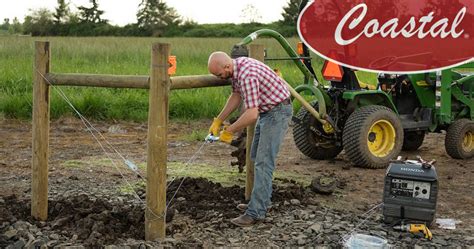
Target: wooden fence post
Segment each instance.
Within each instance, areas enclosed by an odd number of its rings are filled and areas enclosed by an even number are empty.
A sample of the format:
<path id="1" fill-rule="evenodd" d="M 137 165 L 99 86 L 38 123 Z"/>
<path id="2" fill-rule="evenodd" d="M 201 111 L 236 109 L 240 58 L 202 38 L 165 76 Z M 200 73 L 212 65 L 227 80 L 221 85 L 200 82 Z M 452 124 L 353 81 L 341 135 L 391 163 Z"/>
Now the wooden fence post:
<path id="1" fill-rule="evenodd" d="M 146 193 L 146 201 L 147 205 L 145 215 L 145 240 L 154 241 L 158 239 L 164 240 L 165 236 L 166 224 L 166 182 L 167 160 L 167 137 L 168 115 L 168 99 L 170 87 L 170 78 L 168 74 L 168 57 L 170 53 L 170 44 L 156 43 L 152 45 L 149 97 L 148 124 L 147 176 Z"/>
<path id="2" fill-rule="evenodd" d="M 33 101 L 32 124 L 32 167 L 31 190 L 31 215 L 35 218 L 43 221 L 47 219 L 48 211 L 48 167 L 49 145 L 49 103 L 50 99 L 49 90 L 49 86 L 44 78 L 50 70 L 50 46 L 49 42 L 41 42 L 37 41 L 35 44 L 35 58 L 33 72 Z"/>
<path id="3" fill-rule="evenodd" d="M 250 158 L 251 147 L 253 140 L 255 132 L 255 123 L 247 127 L 246 150 L 246 176 L 245 199 L 250 201 L 251 194 L 253 189 L 254 181 L 254 165 Z M 263 62 L 264 60 L 264 46 L 259 44 L 251 44 L 249 52 L 249 57 L 256 59 Z"/>

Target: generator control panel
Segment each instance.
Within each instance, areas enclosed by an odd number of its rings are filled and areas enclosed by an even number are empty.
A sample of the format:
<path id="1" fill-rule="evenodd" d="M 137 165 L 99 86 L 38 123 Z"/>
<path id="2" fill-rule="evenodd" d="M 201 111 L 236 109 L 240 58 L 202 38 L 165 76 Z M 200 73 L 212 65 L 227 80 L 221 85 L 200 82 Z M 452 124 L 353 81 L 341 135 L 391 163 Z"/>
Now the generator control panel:
<path id="1" fill-rule="evenodd" d="M 393 196 L 414 197 L 412 198 L 430 199 L 431 182 L 425 182 L 417 181 L 402 179 L 393 178 L 391 184 L 390 191 Z"/>

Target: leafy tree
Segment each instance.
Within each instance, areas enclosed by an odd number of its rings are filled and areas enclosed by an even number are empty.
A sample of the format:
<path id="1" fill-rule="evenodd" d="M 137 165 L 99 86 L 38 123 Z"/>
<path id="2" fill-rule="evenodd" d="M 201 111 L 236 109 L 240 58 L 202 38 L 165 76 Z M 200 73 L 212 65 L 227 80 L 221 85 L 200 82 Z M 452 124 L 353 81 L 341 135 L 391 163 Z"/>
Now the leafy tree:
<path id="1" fill-rule="evenodd" d="M 252 4 L 248 4 L 242 9 L 241 18 L 244 19 L 244 22 L 251 23 L 256 23 L 260 21 L 262 17 L 260 14 L 259 10 Z"/>
<path id="2" fill-rule="evenodd" d="M 21 34 L 23 31 L 23 27 L 22 23 L 20 23 L 17 17 L 14 17 L 12 23 L 9 28 L 9 33 L 12 34 Z"/>
<path id="3" fill-rule="evenodd" d="M 286 25 L 293 26 L 295 26 L 299 15 L 299 6 L 301 1 L 299 0 L 289 0 L 286 7 L 283 8 L 282 16 L 283 18 L 282 23 Z"/>
<path id="4" fill-rule="evenodd" d="M 58 7 L 54 9 L 56 10 L 56 11 L 53 16 L 54 16 L 55 22 L 56 23 L 58 24 L 67 21 L 67 17 L 68 17 L 70 13 L 69 4 L 64 1 L 66 0 L 58 0 Z"/>
<path id="5" fill-rule="evenodd" d="M 23 26 L 24 30 L 23 33 L 30 34 L 34 36 L 42 36 L 49 35 L 52 29 L 53 21 L 53 13 L 49 10 L 45 8 L 41 8 L 36 10 L 30 10 L 30 12 L 25 18 Z"/>
<path id="6" fill-rule="evenodd" d="M 92 5 L 92 7 L 88 8 L 84 6 L 82 6 L 78 7 L 80 14 L 79 12 L 81 22 L 86 23 L 96 23 L 94 24 L 102 23 L 106 23 L 109 21 L 100 17 L 104 14 L 104 11 L 99 9 L 98 5 L 97 0 L 89 0 Z"/>
<path id="7" fill-rule="evenodd" d="M 10 19 L 8 18 L 4 18 L 4 20 L 3 24 L 0 25 L 0 29 L 3 30 L 9 30 L 10 24 Z"/>
<path id="8" fill-rule="evenodd" d="M 168 6 L 164 1 L 160 0 L 142 0 L 139 6 L 139 9 L 137 13 L 137 21 L 138 27 L 147 31 L 154 36 L 161 36 L 164 32 L 167 27 L 171 26 L 175 26 L 179 25 L 181 21 L 178 14 L 174 8 Z"/>
<path id="9" fill-rule="evenodd" d="M 186 27 L 190 26 L 189 27 L 197 26 L 198 24 L 197 22 L 190 18 L 185 18 L 181 25 Z"/>
<path id="10" fill-rule="evenodd" d="M 71 24 L 76 24 L 81 22 L 81 15 L 80 17 L 79 13 L 75 12 L 69 12 L 67 16 L 68 23 Z"/>

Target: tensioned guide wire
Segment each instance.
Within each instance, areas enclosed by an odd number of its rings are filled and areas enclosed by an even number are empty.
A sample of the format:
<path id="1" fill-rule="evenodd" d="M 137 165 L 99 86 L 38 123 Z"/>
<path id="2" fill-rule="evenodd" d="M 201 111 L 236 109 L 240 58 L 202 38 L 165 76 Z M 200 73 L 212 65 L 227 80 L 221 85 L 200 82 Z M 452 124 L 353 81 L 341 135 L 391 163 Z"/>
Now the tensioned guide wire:
<path id="1" fill-rule="evenodd" d="M 111 163 L 121 176 L 121 177 L 132 191 L 134 195 L 141 204 L 146 206 L 146 209 L 152 214 L 154 218 L 150 220 L 163 218 L 166 214 L 166 211 L 176 196 L 181 187 L 184 182 L 185 178 L 183 177 L 177 188 L 168 202 L 165 209 L 164 213 L 159 215 L 154 213 L 146 204 L 137 193 L 132 185 L 127 179 L 118 166 L 115 161 L 118 159 L 113 159 L 111 155 L 114 153 L 119 156 L 124 163 L 132 171 L 136 174 L 142 179 L 147 179 L 141 175 L 137 167 L 132 162 L 128 160 L 105 138 L 100 131 L 93 126 L 91 122 L 78 111 L 64 92 L 58 87 L 53 84 L 40 72 L 35 68 L 36 72 L 41 75 L 41 76 L 59 95 L 72 109 L 79 117 L 86 128 L 91 134 Z M 178 174 L 184 171 L 197 157 L 197 156 L 208 142 L 203 142 L 196 152 L 192 155 L 186 163 L 182 170 L 178 172 Z M 173 183 L 176 177 L 172 177 L 174 178 L 167 184 L 167 188 Z M 105 147 L 99 138 L 99 137 L 106 143 Z M 106 147 L 107 148 L 111 151 L 107 151 Z M 96 133 L 100 136 L 98 137 L 95 133 Z"/>
<path id="2" fill-rule="evenodd" d="M 375 205 L 366 212 L 360 216 L 365 218 L 361 221 L 350 231 L 344 236 L 343 236 L 339 242 L 340 243 L 344 243 L 348 241 L 350 237 L 361 225 L 365 224 L 368 219 L 374 214 L 375 214 L 377 210 L 383 206 L 383 202 Z"/>
<path id="3" fill-rule="evenodd" d="M 130 164 L 134 164 L 125 158 L 103 135 L 100 131 L 93 126 L 91 122 L 78 111 L 64 92 L 58 87 L 53 84 L 40 72 L 35 68 L 36 71 L 59 95 L 72 109 L 79 117 L 86 128 L 91 134 L 116 170 L 118 171 L 122 178 L 132 191 L 137 200 L 143 205 L 145 205 L 146 209 L 152 214 L 154 218 L 149 220 L 159 219 L 166 216 L 166 211 L 176 196 L 181 187 L 184 182 L 185 178 L 183 177 L 176 190 L 166 205 L 164 213 L 159 215 L 154 213 L 146 204 L 137 193 L 132 185 L 126 178 L 115 162 L 111 155 L 113 153 L 117 154 L 128 167 L 132 171 L 142 179 L 147 179 L 141 175 L 137 167 L 131 167 Z M 384 203 L 381 203 L 376 205 L 361 216 L 367 216 L 346 235 L 342 237 L 341 242 L 347 241 L 354 231 L 367 221 Z M 179 173 L 185 170 L 197 157 L 197 156 L 208 142 L 203 142 L 196 152 L 188 160 L 183 168 Z M 106 144 L 105 148 L 94 132 L 96 132 Z M 167 189 L 173 183 L 176 177 L 172 177 L 174 178 L 167 184 Z M 106 148 L 107 146 L 112 152 L 108 152 Z"/>

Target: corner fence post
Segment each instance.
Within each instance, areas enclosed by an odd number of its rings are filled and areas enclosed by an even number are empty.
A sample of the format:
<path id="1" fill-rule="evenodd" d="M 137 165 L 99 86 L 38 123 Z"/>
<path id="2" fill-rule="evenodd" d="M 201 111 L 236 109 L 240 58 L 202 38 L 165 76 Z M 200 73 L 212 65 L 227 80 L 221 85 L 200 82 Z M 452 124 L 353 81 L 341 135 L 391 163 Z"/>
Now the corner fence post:
<path id="1" fill-rule="evenodd" d="M 33 97 L 32 120 L 32 167 L 31 190 L 31 215 L 36 219 L 43 221 L 47 219 L 48 213 L 48 167 L 49 145 L 49 130 L 50 126 L 49 121 L 50 111 L 49 104 L 50 99 L 49 86 L 44 77 L 50 72 L 50 46 L 49 42 L 43 42 L 35 41 L 35 58 L 33 72 Z"/>
<path id="2" fill-rule="evenodd" d="M 145 228 L 145 239 L 149 241 L 164 240 L 166 235 L 165 231 L 166 229 L 166 182 L 167 160 L 167 146 L 168 106 L 168 99 L 170 87 L 170 78 L 168 74 L 168 59 L 170 52 L 170 44 L 154 43 L 152 46 L 149 97 L 148 124 L 147 174 L 146 195 Z"/>
<path id="3" fill-rule="evenodd" d="M 255 123 L 247 127 L 246 150 L 246 176 L 245 199 L 249 201 L 250 199 L 254 184 L 254 165 L 250 158 L 251 147 L 253 140 L 255 132 Z M 263 62 L 264 60 L 264 46 L 259 44 L 250 44 L 249 57 L 256 59 Z"/>

